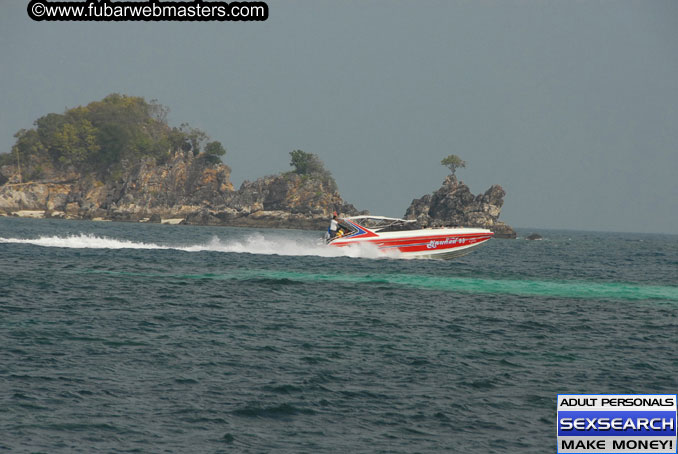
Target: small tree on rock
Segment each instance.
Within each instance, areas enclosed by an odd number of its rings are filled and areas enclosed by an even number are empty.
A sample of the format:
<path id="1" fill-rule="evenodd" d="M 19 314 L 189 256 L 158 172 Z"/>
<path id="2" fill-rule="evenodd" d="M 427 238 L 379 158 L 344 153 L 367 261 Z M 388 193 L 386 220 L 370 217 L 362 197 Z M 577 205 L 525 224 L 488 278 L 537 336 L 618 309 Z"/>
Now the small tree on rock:
<path id="1" fill-rule="evenodd" d="M 462 160 L 459 156 L 453 154 L 449 155 L 442 160 L 441 159 L 441 164 L 449 168 L 453 177 L 456 179 L 455 173 L 457 168 L 466 168 L 466 162 Z"/>
<path id="2" fill-rule="evenodd" d="M 207 143 L 205 147 L 205 152 L 209 155 L 220 156 L 224 156 L 226 153 L 226 151 L 222 144 L 218 141 L 213 141 L 208 143 Z"/>
<path id="3" fill-rule="evenodd" d="M 327 172 L 318 156 L 312 153 L 307 153 L 301 150 L 295 150 L 290 152 L 291 160 L 290 166 L 296 167 L 295 168 L 294 172 L 301 175 L 318 174 L 322 174 Z"/>
<path id="4" fill-rule="evenodd" d="M 312 153 L 308 153 L 301 150 L 295 150 L 290 152 L 291 160 L 290 165 L 295 168 L 294 173 L 304 176 L 315 176 L 331 191 L 336 191 L 337 187 L 336 183 L 330 172 L 325 168 L 323 163 L 317 155 Z"/>
<path id="5" fill-rule="evenodd" d="M 207 160 L 212 163 L 220 163 L 221 159 L 220 157 L 225 155 L 226 151 L 222 144 L 218 141 L 213 141 L 206 144 L 204 149 Z"/>

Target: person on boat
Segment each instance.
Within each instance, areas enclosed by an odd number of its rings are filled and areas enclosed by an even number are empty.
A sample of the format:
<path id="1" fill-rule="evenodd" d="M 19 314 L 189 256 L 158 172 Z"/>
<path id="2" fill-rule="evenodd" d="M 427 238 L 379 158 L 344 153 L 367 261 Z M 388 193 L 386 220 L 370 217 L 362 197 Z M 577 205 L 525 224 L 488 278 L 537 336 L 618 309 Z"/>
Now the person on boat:
<path id="1" fill-rule="evenodd" d="M 334 238 L 337 234 L 338 227 L 337 216 L 336 210 L 333 214 L 328 231 L 330 238 L 330 239 Z"/>

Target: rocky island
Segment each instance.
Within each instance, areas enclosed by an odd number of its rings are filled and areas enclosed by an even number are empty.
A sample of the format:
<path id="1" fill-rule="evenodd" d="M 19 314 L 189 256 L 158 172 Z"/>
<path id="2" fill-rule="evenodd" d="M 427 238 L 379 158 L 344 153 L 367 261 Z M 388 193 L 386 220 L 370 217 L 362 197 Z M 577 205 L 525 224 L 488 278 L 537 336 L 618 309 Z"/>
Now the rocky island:
<path id="1" fill-rule="evenodd" d="M 493 185 L 483 194 L 473 195 L 467 185 L 457 180 L 454 175 L 449 175 L 445 179 L 441 187 L 432 194 L 428 194 L 412 201 L 405 214 L 405 219 L 416 219 L 420 225 L 433 227 L 450 226 L 483 227 L 492 230 L 497 238 L 516 238 L 516 232 L 508 225 L 498 220 L 506 193 L 500 185 Z"/>
<path id="2" fill-rule="evenodd" d="M 86 106 L 69 109 L 63 114 L 49 114 L 37 120 L 33 129 L 18 131 L 12 153 L 0 154 L 0 215 L 9 215 L 79 219 L 159 222 L 211 225 L 313 229 L 324 229 L 333 211 L 345 216 L 363 213 L 342 199 L 332 176 L 316 155 L 298 150 L 290 152 L 292 171 L 243 182 L 239 189 L 235 189 L 230 180 L 231 168 L 221 161 L 226 149 L 218 142 L 212 140 L 203 132 L 183 124 L 178 128 L 169 126 L 166 120 L 167 108 L 141 98 L 114 94 Z M 405 215 L 429 226 L 458 224 L 491 228 L 499 236 L 511 237 L 512 229 L 498 220 L 505 192 L 496 184 L 483 195 L 475 196 L 452 174 L 438 191 L 413 202 Z"/>

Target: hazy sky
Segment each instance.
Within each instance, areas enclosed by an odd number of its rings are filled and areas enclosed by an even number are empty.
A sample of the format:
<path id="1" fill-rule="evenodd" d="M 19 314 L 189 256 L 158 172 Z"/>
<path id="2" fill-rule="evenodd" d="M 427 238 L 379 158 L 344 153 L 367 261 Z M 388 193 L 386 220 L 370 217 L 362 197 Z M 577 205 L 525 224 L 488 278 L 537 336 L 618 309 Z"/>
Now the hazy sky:
<path id="1" fill-rule="evenodd" d="M 225 145 L 234 184 L 289 169 L 289 152 L 296 148 L 318 154 L 335 176 L 344 199 L 375 214 L 402 216 L 412 199 L 437 190 L 447 172 L 439 160 L 453 152 L 468 162 L 457 174 L 478 194 L 497 182 L 508 192 L 500 219 L 519 227 L 678 233 L 678 1 L 321 1 L 269 1 L 269 18 L 266 22 L 180 23 L 108 23 L 34 22 L 26 15 L 27 0 L 0 0 L 0 152 L 10 151 L 16 130 L 30 127 L 38 117 L 103 98 L 113 92 L 152 98 L 171 108 L 170 121 L 174 126 L 186 121 Z"/>

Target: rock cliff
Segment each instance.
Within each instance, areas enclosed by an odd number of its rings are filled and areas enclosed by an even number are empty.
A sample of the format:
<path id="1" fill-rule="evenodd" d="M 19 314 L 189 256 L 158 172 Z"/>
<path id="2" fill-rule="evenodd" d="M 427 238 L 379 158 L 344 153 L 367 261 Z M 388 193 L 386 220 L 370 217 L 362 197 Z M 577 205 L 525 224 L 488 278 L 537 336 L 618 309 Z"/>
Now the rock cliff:
<path id="1" fill-rule="evenodd" d="M 17 169 L 5 165 L 0 172 L 9 183 L 0 187 L 0 214 L 43 212 L 44 216 L 77 219 L 104 219 L 130 221 L 172 219 L 190 224 L 321 229 L 325 227 L 333 210 L 348 216 L 359 213 L 353 206 L 344 202 L 336 190 L 325 187 L 325 182 L 312 176 L 289 173 L 262 178 L 252 182 L 244 182 L 239 190 L 235 191 L 230 181 L 230 168 L 220 162 L 216 163 L 204 154 L 194 156 L 192 152 L 176 151 L 166 163 L 157 164 L 153 158 L 144 158 L 134 165 L 123 163 L 124 173 L 105 184 L 92 176 L 71 174 L 47 181 L 36 181 L 20 184 L 11 179 Z"/>
<path id="2" fill-rule="evenodd" d="M 37 181 L 18 183 L 13 180 L 14 169 L 10 166 L 0 167 L 0 173 L 8 183 L 0 187 L 0 214 L 11 214 L 78 219 L 101 219 L 125 221 L 180 222 L 185 224 L 314 229 L 324 229 L 333 210 L 344 216 L 362 214 L 354 206 L 344 201 L 336 190 L 321 178 L 291 172 L 260 178 L 253 182 L 245 181 L 237 191 L 230 182 L 230 168 L 201 154 L 194 156 L 192 152 L 176 151 L 165 163 L 157 164 L 153 158 L 144 158 L 134 165 L 125 164 L 123 173 L 105 184 L 92 176 L 82 176 L 75 173 L 65 173 L 47 181 Z M 473 195 L 467 186 L 450 174 L 436 192 L 413 200 L 405 215 L 409 219 L 417 219 L 422 226 L 441 226 L 458 225 L 490 228 L 499 238 L 516 238 L 515 230 L 498 220 L 506 191 L 495 184 L 482 194 Z"/>
<path id="3" fill-rule="evenodd" d="M 346 216 L 359 214 L 354 206 L 345 202 L 336 190 L 326 187 L 323 181 L 308 175 L 299 175 L 291 172 L 279 175 L 260 178 L 253 182 L 244 181 L 239 190 L 229 193 L 223 204 L 216 206 L 207 206 L 187 216 L 185 222 L 189 224 L 242 226 L 249 227 L 264 227 L 318 229 L 325 229 L 333 211 Z"/>
<path id="4" fill-rule="evenodd" d="M 9 213 L 19 210 L 44 210 L 47 216 L 52 216 L 85 219 L 102 218 L 116 220 L 139 220 L 156 214 L 162 217 L 181 217 L 199 209 L 204 205 L 221 202 L 233 189 L 230 180 L 230 168 L 222 164 L 214 164 L 200 155 L 194 157 L 192 153 L 179 151 L 173 154 L 166 163 L 158 165 L 153 158 L 143 158 L 137 164 L 123 166 L 126 170 L 118 177 L 104 183 L 89 175 L 62 175 L 59 182 L 40 180 L 22 184 L 17 183 L 0 186 L 0 210 Z M 12 166 L 5 166 L 0 170 L 4 175 L 13 172 Z"/>
<path id="5" fill-rule="evenodd" d="M 467 185 L 460 183 L 454 175 L 448 175 L 438 190 L 432 194 L 428 194 L 418 199 L 414 199 L 405 214 L 405 219 L 415 219 L 422 225 L 434 227 L 441 226 L 459 226 L 488 228 L 494 232 L 496 237 L 505 238 L 516 238 L 516 233 L 510 226 L 498 220 L 506 193 L 500 185 L 493 185 L 483 194 L 473 195 Z"/>

